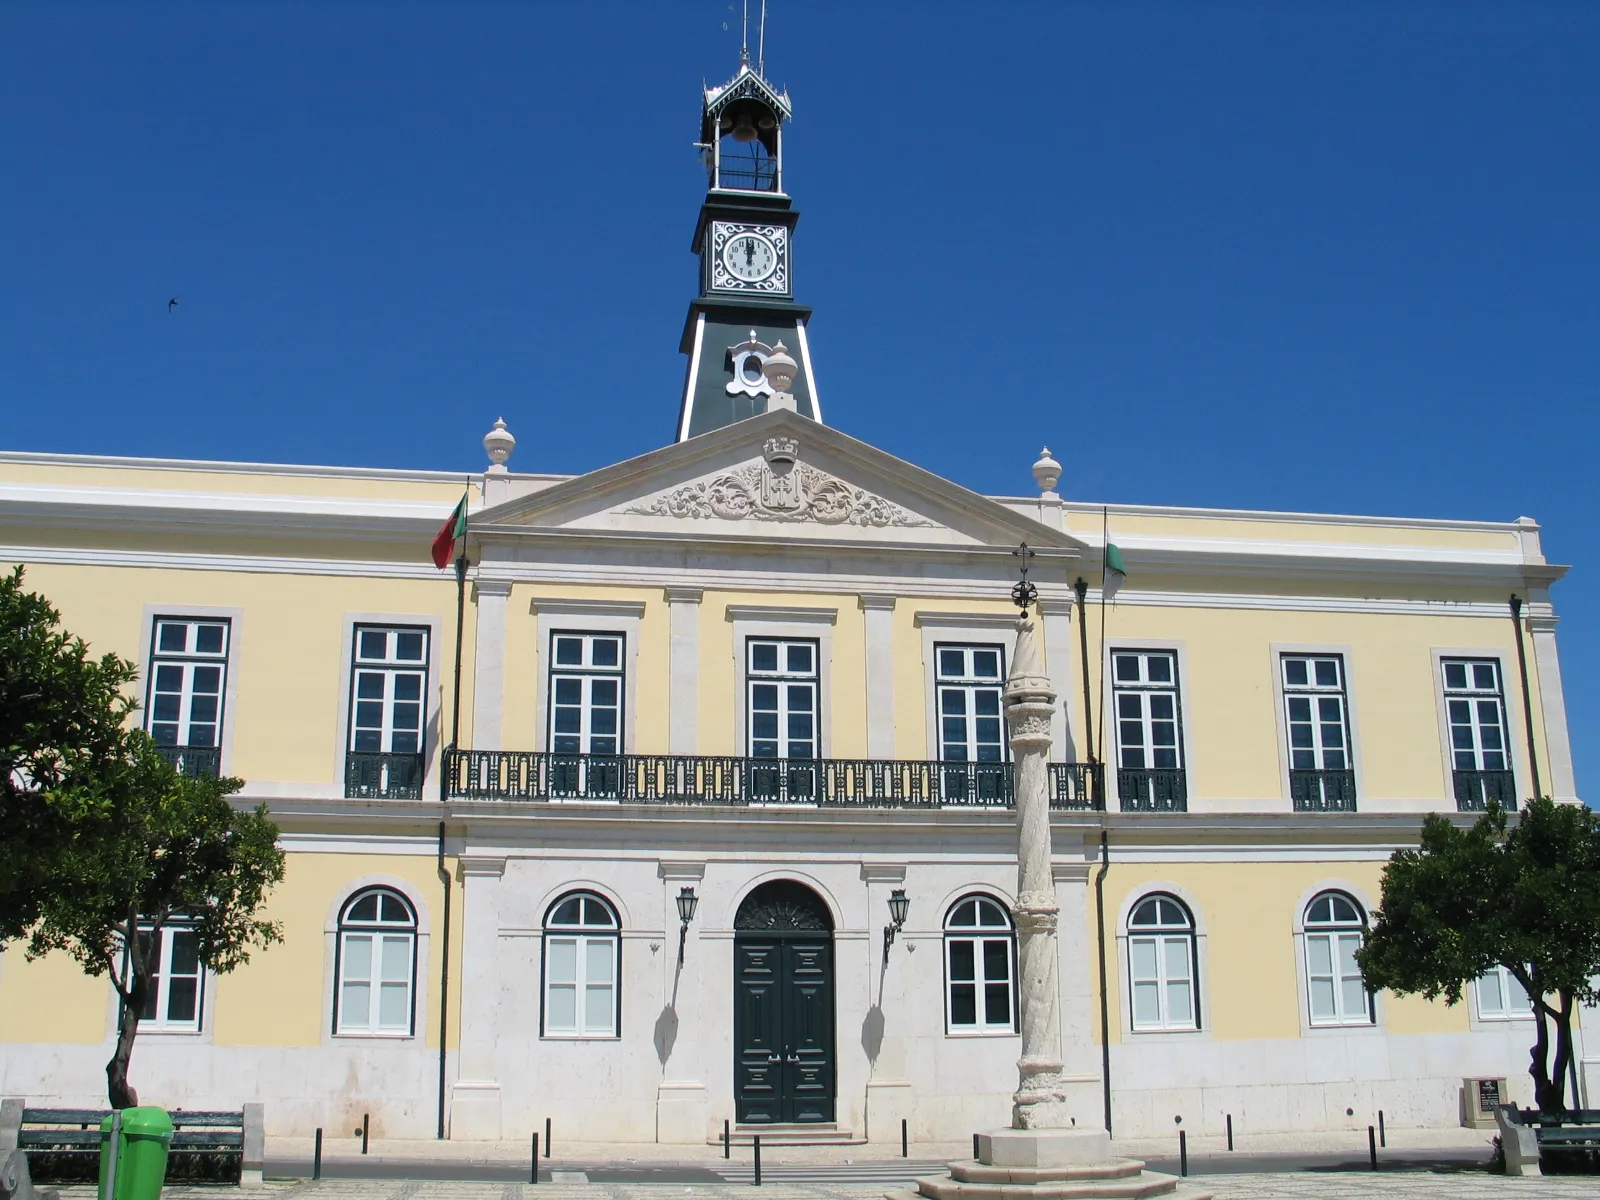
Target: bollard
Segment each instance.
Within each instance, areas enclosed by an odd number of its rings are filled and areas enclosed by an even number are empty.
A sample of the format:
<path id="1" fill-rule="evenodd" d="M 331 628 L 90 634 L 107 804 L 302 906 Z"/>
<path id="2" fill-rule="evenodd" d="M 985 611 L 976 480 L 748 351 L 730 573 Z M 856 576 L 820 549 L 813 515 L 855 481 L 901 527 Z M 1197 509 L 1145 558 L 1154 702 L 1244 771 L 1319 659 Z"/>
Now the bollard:
<path id="1" fill-rule="evenodd" d="M 539 1135 L 536 1131 L 532 1136 L 532 1146 L 530 1184 L 537 1185 L 538 1179 Z"/>
<path id="2" fill-rule="evenodd" d="M 1377 1154 L 1375 1128 L 1371 1125 L 1368 1125 L 1369 1154 L 1370 1170 L 1377 1171 Z"/>
<path id="3" fill-rule="evenodd" d="M 547 1159 L 551 1157 L 551 1145 L 552 1141 L 551 1132 L 551 1118 L 547 1117 L 545 1122 L 544 1141 L 544 1155 Z"/>
<path id="4" fill-rule="evenodd" d="M 320 1180 L 322 1168 L 323 1129 L 319 1126 L 315 1131 L 312 1176 L 313 1181 Z"/>
<path id="5" fill-rule="evenodd" d="M 1383 1110 L 1378 1110 L 1378 1137 L 1380 1146 L 1386 1147 L 1386 1138 L 1385 1119 Z"/>
<path id="6" fill-rule="evenodd" d="M 1188 1173 L 1187 1151 L 1186 1140 L 1186 1131 L 1179 1129 L 1180 1176 L 1187 1177 Z"/>
<path id="7" fill-rule="evenodd" d="M 1231 1114 L 1227 1114 L 1226 1119 L 1227 1151 L 1234 1151 L 1233 1128 L 1233 1124 Z"/>
<path id="8" fill-rule="evenodd" d="M 973 1158 L 975 1161 L 980 1159 L 979 1135 L 975 1133 L 972 1135 L 973 1151 Z"/>
<path id="9" fill-rule="evenodd" d="M 363 1156 L 368 1154 L 370 1122 L 370 1114 L 364 1113 L 361 1134 L 362 1145 L 361 1152 Z"/>
<path id="10" fill-rule="evenodd" d="M 730 1158 L 730 1122 L 725 1118 L 722 1138 L 723 1142 L 725 1160 Z"/>
<path id="11" fill-rule="evenodd" d="M 908 1158 L 908 1133 L 907 1120 L 902 1117 L 901 1126 L 902 1158 Z"/>
<path id="12" fill-rule="evenodd" d="M 761 1158 L 760 1135 L 753 1135 L 753 1165 L 754 1169 L 753 1180 L 753 1186 L 759 1187 L 761 1183 Z"/>

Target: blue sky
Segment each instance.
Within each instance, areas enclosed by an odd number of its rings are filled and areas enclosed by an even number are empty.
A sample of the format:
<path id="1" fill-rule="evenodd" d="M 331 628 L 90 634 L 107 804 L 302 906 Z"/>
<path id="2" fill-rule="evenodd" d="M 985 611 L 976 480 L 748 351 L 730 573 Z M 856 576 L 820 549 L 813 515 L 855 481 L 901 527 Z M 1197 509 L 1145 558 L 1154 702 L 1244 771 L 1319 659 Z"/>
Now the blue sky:
<path id="1" fill-rule="evenodd" d="M 1600 366 L 1599 4 L 1577 3 L 836 3 L 772 0 L 766 62 L 796 103 L 785 172 L 803 217 L 796 244 L 796 292 L 808 304 L 819 391 L 828 423 L 981 491 L 1026 494 L 1034 454 L 1047 441 L 1067 468 L 1061 490 L 1073 499 L 1496 519 L 1537 516 L 1552 560 L 1577 564 L 1555 595 L 1580 788 L 1599 777 L 1600 659 L 1595 408 Z M 502 413 L 520 440 L 516 468 L 583 472 L 671 440 L 684 368 L 676 343 L 696 272 L 688 247 L 704 179 L 694 154 L 700 87 L 737 67 L 738 17 L 726 0 L 589 3 L 0 3 L 0 228 L 0 445 L 39 450 L 478 469 L 481 433 Z"/>

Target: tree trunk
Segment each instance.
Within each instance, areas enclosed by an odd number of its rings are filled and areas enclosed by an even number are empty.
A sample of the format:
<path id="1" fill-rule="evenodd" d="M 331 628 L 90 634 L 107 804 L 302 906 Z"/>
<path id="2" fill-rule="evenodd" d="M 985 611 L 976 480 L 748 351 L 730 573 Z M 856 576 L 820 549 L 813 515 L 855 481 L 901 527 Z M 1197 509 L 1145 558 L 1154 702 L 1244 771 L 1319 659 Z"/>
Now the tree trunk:
<path id="1" fill-rule="evenodd" d="M 1548 1017 L 1550 1011 L 1539 996 L 1534 1003 L 1536 1022 L 1536 1040 L 1530 1052 L 1530 1072 L 1534 1085 L 1535 1102 L 1542 1113 L 1560 1112 L 1561 1107 L 1559 1080 L 1555 1085 L 1557 1090 L 1553 1093 L 1549 1070 L 1549 1040 Z"/>
<path id="2" fill-rule="evenodd" d="M 106 1065 L 109 1103 L 114 1110 L 138 1106 L 137 1094 L 127 1081 L 128 1066 L 150 982 L 145 940 L 138 936 L 137 912 L 130 912 L 129 920 L 122 929 L 124 954 L 123 986 L 117 987 L 120 1000 L 117 1044 L 113 1055 Z M 114 987 L 118 979 L 114 960 L 110 965 Z"/>
<path id="3" fill-rule="evenodd" d="M 1565 1088 L 1573 1051 L 1572 1027 L 1573 997 L 1569 991 L 1559 991 L 1560 1007 L 1555 1013 L 1556 1039 L 1555 1055 L 1552 1067 L 1552 1098 L 1556 1110 L 1565 1110 Z M 1576 1094 L 1573 1098 L 1574 1106 L 1579 1102 Z"/>
<path id="4" fill-rule="evenodd" d="M 117 1044 L 113 1055 L 106 1065 L 109 1103 L 114 1110 L 138 1106 L 138 1098 L 135 1090 L 128 1084 L 127 1077 L 128 1067 L 139 1024 L 139 1008 L 130 1002 L 124 1002 L 121 1006 Z"/>

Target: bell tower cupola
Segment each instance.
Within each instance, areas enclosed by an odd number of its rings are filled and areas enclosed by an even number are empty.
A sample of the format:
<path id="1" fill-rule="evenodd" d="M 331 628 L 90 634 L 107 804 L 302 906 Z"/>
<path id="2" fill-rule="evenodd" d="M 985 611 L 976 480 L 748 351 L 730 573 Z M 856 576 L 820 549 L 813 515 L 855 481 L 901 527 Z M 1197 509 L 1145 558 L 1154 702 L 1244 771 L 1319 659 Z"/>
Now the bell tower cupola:
<path id="1" fill-rule="evenodd" d="M 806 335 L 811 309 L 794 302 L 793 236 L 799 215 L 785 190 L 784 151 L 785 126 L 792 114 L 789 98 L 765 79 L 761 58 L 753 67 L 746 48 L 737 74 L 727 83 L 705 89 L 698 149 L 708 174 L 708 186 L 691 245 L 700 262 L 699 294 L 691 301 L 680 347 L 689 360 L 677 434 L 679 441 L 782 406 L 821 422 Z M 780 399 L 765 364 L 772 357 L 795 362 L 793 377 Z"/>

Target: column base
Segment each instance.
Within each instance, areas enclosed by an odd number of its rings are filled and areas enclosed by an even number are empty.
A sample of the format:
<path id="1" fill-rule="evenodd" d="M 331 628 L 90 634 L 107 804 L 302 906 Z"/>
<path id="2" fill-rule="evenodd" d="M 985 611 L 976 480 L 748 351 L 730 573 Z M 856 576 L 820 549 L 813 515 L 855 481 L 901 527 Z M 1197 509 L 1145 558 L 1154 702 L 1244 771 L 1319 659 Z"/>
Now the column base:
<path id="1" fill-rule="evenodd" d="M 912 1114 L 912 1089 L 909 1081 L 876 1081 L 868 1083 L 866 1095 L 866 1138 L 869 1143 L 898 1144 L 900 1139 L 901 1120 L 909 1120 Z"/>
<path id="2" fill-rule="evenodd" d="M 708 1136 L 708 1102 L 706 1088 L 703 1083 L 691 1081 L 663 1082 L 658 1088 L 656 1107 L 656 1139 L 658 1143 L 687 1144 L 704 1144 Z"/>
<path id="3" fill-rule="evenodd" d="M 496 1080 L 462 1080 L 455 1083 L 452 1092 L 450 1115 L 450 1135 L 452 1139 L 499 1141 L 502 1135 L 501 1112 L 501 1088 Z"/>

